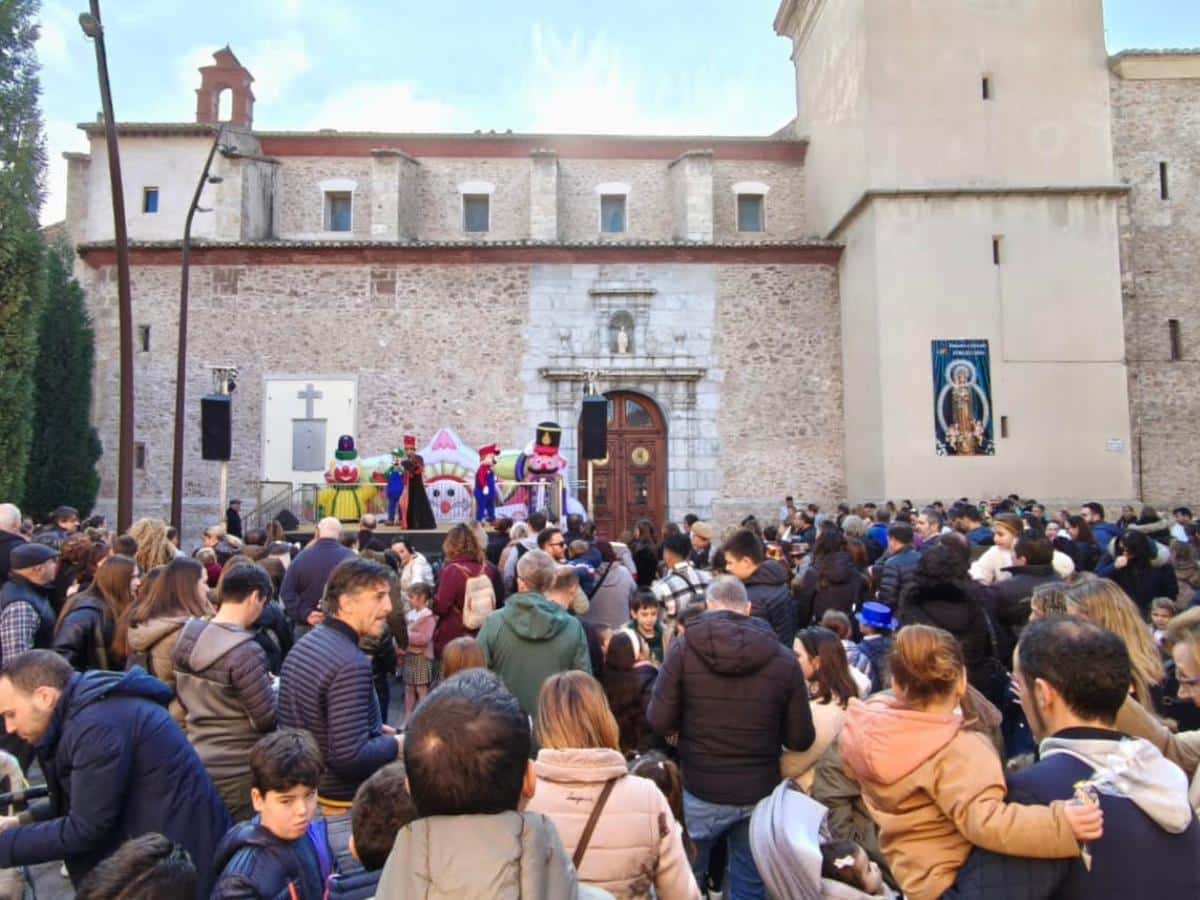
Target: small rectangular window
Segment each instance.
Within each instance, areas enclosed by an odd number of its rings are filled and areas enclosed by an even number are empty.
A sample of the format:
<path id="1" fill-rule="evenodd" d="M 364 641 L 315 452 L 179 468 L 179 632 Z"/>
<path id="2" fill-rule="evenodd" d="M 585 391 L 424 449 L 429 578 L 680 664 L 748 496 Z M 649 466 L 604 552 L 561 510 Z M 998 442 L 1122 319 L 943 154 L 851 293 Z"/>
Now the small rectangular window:
<path id="1" fill-rule="evenodd" d="M 1000 437 L 1006 439 L 1009 437 L 1008 420 L 1008 416 L 1001 416 L 1000 421 Z"/>
<path id="2" fill-rule="evenodd" d="M 989 76 L 983 76 L 982 81 L 982 99 L 987 101 L 992 99 L 992 88 L 990 78 Z"/>
<path id="3" fill-rule="evenodd" d="M 138 336 L 141 352 L 150 352 L 150 325 L 143 325 L 138 327 Z"/>
<path id="4" fill-rule="evenodd" d="M 761 232 L 765 230 L 764 213 L 764 196 L 760 194 L 737 194 L 737 216 L 739 232 Z"/>
<path id="5" fill-rule="evenodd" d="M 352 192 L 336 192 L 330 191 L 325 193 L 325 206 L 324 229 L 330 232 L 350 232 L 352 228 Z"/>
<path id="6" fill-rule="evenodd" d="M 1162 200 L 1169 200 L 1168 166 L 1168 162 L 1159 162 L 1160 196 Z"/>
<path id="7" fill-rule="evenodd" d="M 463 228 L 466 233 L 484 233 L 490 231 L 490 196 L 486 194 L 463 194 Z"/>
<path id="8" fill-rule="evenodd" d="M 137 470 L 145 470 L 146 449 L 144 442 L 135 442 L 134 447 L 134 468 Z"/>
<path id="9" fill-rule="evenodd" d="M 143 203 L 142 212 L 148 214 L 153 214 L 158 212 L 159 189 L 156 187 L 146 187 L 143 191 Z"/>
<path id="10" fill-rule="evenodd" d="M 992 256 L 994 265 L 1001 265 L 1001 249 L 1002 237 L 992 237 Z"/>
<path id="11" fill-rule="evenodd" d="M 1170 361 L 1182 361 L 1182 347 L 1180 323 L 1178 319 L 1169 319 L 1168 322 L 1170 353 Z"/>
<path id="12" fill-rule="evenodd" d="M 600 200 L 601 214 L 601 232 L 610 234 L 623 233 L 626 229 L 626 196 L 622 194 L 615 195 L 602 195 Z"/>

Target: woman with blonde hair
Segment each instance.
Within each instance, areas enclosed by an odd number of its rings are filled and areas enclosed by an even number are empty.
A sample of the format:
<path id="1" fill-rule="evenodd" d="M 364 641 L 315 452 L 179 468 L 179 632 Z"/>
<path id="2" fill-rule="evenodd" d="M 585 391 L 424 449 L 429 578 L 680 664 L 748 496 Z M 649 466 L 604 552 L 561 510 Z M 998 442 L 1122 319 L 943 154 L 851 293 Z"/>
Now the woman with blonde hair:
<path id="1" fill-rule="evenodd" d="M 151 588 L 144 593 L 140 591 L 126 615 L 128 652 L 127 664 L 141 664 L 152 675 L 175 689 L 175 676 L 172 654 L 181 629 L 190 617 L 207 618 L 214 613 L 208 599 L 207 575 L 202 565 L 194 559 L 180 556 L 174 559 L 157 575 Z M 169 709 L 174 719 L 185 729 L 186 713 L 177 697 L 172 700 Z"/>
<path id="2" fill-rule="evenodd" d="M 599 682 L 585 672 L 573 671 L 550 676 L 540 690 L 535 736 L 540 749 L 534 765 L 538 787 L 526 810 L 543 814 L 554 822 L 567 853 L 572 855 L 581 882 L 602 888 L 619 900 L 647 900 L 653 895 L 661 900 L 699 900 L 700 894 L 685 852 L 682 831 L 661 791 L 653 781 L 628 774 L 626 761 L 619 748 L 619 730 Z"/>
<path id="3" fill-rule="evenodd" d="M 168 538 L 167 524 L 160 519 L 143 518 L 133 523 L 128 533 L 137 542 L 138 548 L 135 560 L 142 572 L 147 572 L 159 565 L 167 565 L 180 554 Z"/>
<path id="4" fill-rule="evenodd" d="M 1116 583 L 1103 578 L 1094 578 L 1072 585 L 1065 594 L 1068 614 L 1087 619 L 1122 638 L 1128 648 L 1133 670 L 1133 695 L 1146 710 L 1155 709 L 1151 691 L 1165 679 L 1165 671 L 1160 652 L 1136 605 Z"/>

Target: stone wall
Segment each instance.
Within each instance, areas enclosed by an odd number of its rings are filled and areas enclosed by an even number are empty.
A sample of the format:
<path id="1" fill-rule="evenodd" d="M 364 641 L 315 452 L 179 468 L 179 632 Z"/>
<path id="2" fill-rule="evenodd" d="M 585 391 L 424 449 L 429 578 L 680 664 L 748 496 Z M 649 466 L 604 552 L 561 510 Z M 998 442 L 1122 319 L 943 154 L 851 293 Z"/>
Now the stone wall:
<path id="1" fill-rule="evenodd" d="M 723 373 L 718 414 L 719 455 L 716 460 L 723 486 L 714 498 L 713 518 L 728 526 L 750 512 L 772 522 L 787 494 L 827 506 L 846 497 L 841 338 L 837 272 L 833 266 L 719 266 L 713 350 Z"/>
<path id="2" fill-rule="evenodd" d="M 618 182 L 628 184 L 630 188 L 626 203 L 626 233 L 610 237 L 619 240 L 668 240 L 672 232 L 672 213 L 671 190 L 666 161 L 657 160 L 606 160 L 560 159 L 559 180 L 559 238 L 568 241 L 594 241 L 600 238 L 599 196 L 595 188 L 602 183 Z"/>
<path id="3" fill-rule="evenodd" d="M 290 157 L 285 160 L 278 177 L 279 203 L 278 236 L 284 238 L 334 238 L 341 237 L 365 240 L 371 237 L 371 216 L 372 162 L 370 158 L 346 157 Z M 324 214 L 324 197 L 320 183 L 330 179 L 352 179 L 355 183 L 352 208 L 352 231 L 347 234 L 331 234 L 325 231 Z"/>
<path id="4" fill-rule="evenodd" d="M 1147 502 L 1170 505 L 1200 502 L 1200 305 L 1200 265 L 1196 251 L 1200 244 L 1200 79 L 1127 80 L 1112 76 L 1113 133 L 1118 175 L 1132 187 L 1121 221 L 1124 312 L 1135 458 L 1134 485 Z M 1182 358 L 1172 362 L 1168 320 L 1179 321 Z M 1167 162 L 1169 199 L 1163 200 L 1160 192 L 1159 163 Z"/>
<path id="5" fill-rule="evenodd" d="M 212 389 L 208 365 L 237 365 L 240 370 L 233 402 L 234 438 L 228 492 L 253 504 L 262 469 L 265 378 L 356 378 L 359 452 L 371 456 L 396 445 L 406 431 L 428 440 L 439 426 L 453 427 L 467 442 L 523 446 L 542 419 L 557 419 L 564 427 L 563 453 L 574 465 L 583 369 L 598 371 L 601 390 L 635 390 L 657 402 L 668 423 L 668 514 L 677 519 L 690 511 L 731 523 L 745 512 L 770 509 L 785 492 L 825 500 L 842 494 L 841 379 L 835 268 L 828 266 L 721 266 L 693 263 L 606 265 L 512 264 L 211 266 L 200 261 L 192 267 L 184 473 L 186 537 L 217 516 L 218 463 L 200 460 L 199 398 Z M 169 505 L 178 281 L 176 266 L 138 266 L 133 269 L 134 325 L 151 327 L 151 351 L 135 355 L 136 398 L 135 439 L 146 444 L 146 469 L 135 474 L 137 514 L 164 515 Z M 115 491 L 118 397 L 115 269 L 82 269 L 96 330 L 95 420 L 103 443 L 101 509 L 111 509 Z M 619 357 L 608 346 L 610 316 L 628 310 L 635 320 L 633 353 Z"/>
<path id="6" fill-rule="evenodd" d="M 718 242 L 737 240 L 797 240 L 816 235 L 810 233 L 805 213 L 805 171 L 802 165 L 756 161 L 724 161 L 717 157 L 713 172 L 713 205 L 714 237 Z M 742 233 L 737 231 L 737 208 L 733 185 L 743 181 L 762 182 L 769 187 L 765 202 L 765 233 Z"/>
<path id="7" fill-rule="evenodd" d="M 530 223 L 530 187 L 531 163 L 529 159 L 499 159 L 421 158 L 418 194 L 419 212 L 418 239 L 428 241 L 465 240 L 518 240 L 528 238 Z M 490 200 L 490 229 L 486 234 L 464 233 L 460 184 L 471 181 L 491 182 L 495 188 Z"/>

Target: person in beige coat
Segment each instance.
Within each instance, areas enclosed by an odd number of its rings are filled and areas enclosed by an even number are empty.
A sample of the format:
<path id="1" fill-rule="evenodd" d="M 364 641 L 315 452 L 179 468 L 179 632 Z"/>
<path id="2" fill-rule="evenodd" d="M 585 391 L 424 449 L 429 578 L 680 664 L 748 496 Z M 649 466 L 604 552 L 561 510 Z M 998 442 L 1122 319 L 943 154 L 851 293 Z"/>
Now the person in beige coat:
<path id="1" fill-rule="evenodd" d="M 815 764 L 840 735 L 844 722 L 846 708 L 850 700 L 859 695 L 858 686 L 853 677 L 842 642 L 833 631 L 816 625 L 800 632 L 793 644 L 808 686 L 815 734 L 813 745 L 803 752 L 783 751 L 781 758 L 781 773 L 784 778 L 792 778 L 800 789 L 809 794 L 813 785 Z"/>
<path id="2" fill-rule="evenodd" d="M 545 681 L 539 696 L 536 732 L 540 749 L 535 763 L 536 789 L 525 810 L 542 814 L 555 823 L 567 853 L 575 857 L 581 882 L 604 889 L 620 900 L 649 900 L 652 894 L 660 900 L 699 900 L 700 896 L 684 847 L 682 831 L 661 791 L 652 781 L 628 774 L 625 760 L 619 750 L 619 731 L 600 684 L 588 674 L 574 670 L 555 675 Z M 590 818 L 608 784 L 612 784 L 581 857 L 577 851 Z"/>
<path id="3" fill-rule="evenodd" d="M 127 668 L 140 665 L 175 691 L 176 685 L 173 651 L 182 629 L 189 618 L 209 618 L 214 612 L 208 600 L 207 574 L 201 564 L 192 558 L 180 556 L 157 570 L 158 574 L 146 579 L 118 629 L 118 644 L 123 638 L 127 643 Z M 186 712 L 177 695 L 170 702 L 169 711 L 177 723 L 186 730 Z"/>

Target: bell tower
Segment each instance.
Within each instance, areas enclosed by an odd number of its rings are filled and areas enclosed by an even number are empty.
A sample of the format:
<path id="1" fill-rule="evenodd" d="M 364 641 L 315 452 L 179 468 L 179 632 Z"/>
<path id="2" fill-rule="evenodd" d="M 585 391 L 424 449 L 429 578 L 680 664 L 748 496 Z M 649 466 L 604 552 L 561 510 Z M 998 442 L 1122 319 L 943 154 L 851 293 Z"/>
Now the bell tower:
<path id="1" fill-rule="evenodd" d="M 201 85 L 197 90 L 197 108 L 196 119 L 197 123 L 216 124 L 222 120 L 236 128 L 252 129 L 254 96 L 250 85 L 255 80 L 227 45 L 212 55 L 216 64 L 200 67 Z M 222 95 L 226 90 L 230 93 L 229 111 L 225 119 L 219 119 Z"/>

